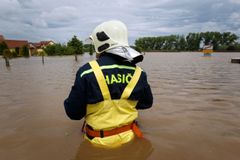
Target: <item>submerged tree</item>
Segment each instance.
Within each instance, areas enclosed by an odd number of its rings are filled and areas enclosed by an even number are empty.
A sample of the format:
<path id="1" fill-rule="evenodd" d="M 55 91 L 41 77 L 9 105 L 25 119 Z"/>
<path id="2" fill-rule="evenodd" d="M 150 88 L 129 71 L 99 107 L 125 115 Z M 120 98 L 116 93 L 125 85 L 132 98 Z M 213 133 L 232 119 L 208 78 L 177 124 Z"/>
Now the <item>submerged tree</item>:
<path id="1" fill-rule="evenodd" d="M 77 55 L 79 54 L 83 54 L 83 45 L 82 41 L 79 40 L 75 34 L 72 38 L 67 44 L 68 47 L 72 47 L 74 49 L 75 57 L 76 62 L 77 60 Z"/>
<path id="2" fill-rule="evenodd" d="M 8 49 L 8 46 L 7 45 L 4 41 L 0 43 L 0 55 L 3 55 L 4 50 L 7 49 Z"/>
<path id="3" fill-rule="evenodd" d="M 94 46 L 91 44 L 84 44 L 83 46 L 83 50 L 84 52 L 88 52 L 90 54 L 88 55 L 93 55 L 94 50 Z"/>
<path id="4" fill-rule="evenodd" d="M 148 37 L 143 37 L 136 40 L 135 43 L 136 47 L 140 47 L 141 48 L 145 51 L 187 51 L 185 50 L 192 51 L 197 51 L 200 49 L 199 46 L 202 42 L 204 44 L 202 45 L 207 45 L 212 44 L 214 48 L 212 49 L 217 50 L 236 50 L 238 49 L 238 45 L 239 43 L 237 41 L 239 37 L 235 34 L 230 32 L 222 32 L 224 33 L 216 32 L 202 32 L 198 33 L 190 33 L 185 36 L 173 35 L 168 36 Z"/>
<path id="5" fill-rule="evenodd" d="M 6 67 L 10 67 L 10 63 L 9 60 L 12 56 L 12 54 L 10 50 L 9 49 L 5 49 L 3 52 L 3 58 L 5 59 Z"/>

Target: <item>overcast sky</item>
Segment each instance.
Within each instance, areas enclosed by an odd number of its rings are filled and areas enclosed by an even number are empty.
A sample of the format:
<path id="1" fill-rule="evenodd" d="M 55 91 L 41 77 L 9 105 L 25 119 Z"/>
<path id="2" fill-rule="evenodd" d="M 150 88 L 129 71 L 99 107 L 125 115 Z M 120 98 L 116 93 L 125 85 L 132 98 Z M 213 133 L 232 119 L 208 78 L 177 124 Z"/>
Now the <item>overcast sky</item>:
<path id="1" fill-rule="evenodd" d="M 104 21 L 115 19 L 123 21 L 127 26 L 129 30 L 129 39 L 132 45 L 134 40 L 140 37 L 147 36 L 158 36 L 174 34 L 186 34 L 190 32 L 197 32 L 214 31 L 225 32 L 229 31 L 235 33 L 240 37 L 240 0 L 0 0 L 0 34 L 4 35 L 6 39 L 25 39 L 32 42 L 36 42 L 42 40 L 53 40 L 57 42 L 64 43 L 68 41 L 73 35 L 77 35 L 80 40 L 86 39 L 91 33 L 95 26 Z"/>

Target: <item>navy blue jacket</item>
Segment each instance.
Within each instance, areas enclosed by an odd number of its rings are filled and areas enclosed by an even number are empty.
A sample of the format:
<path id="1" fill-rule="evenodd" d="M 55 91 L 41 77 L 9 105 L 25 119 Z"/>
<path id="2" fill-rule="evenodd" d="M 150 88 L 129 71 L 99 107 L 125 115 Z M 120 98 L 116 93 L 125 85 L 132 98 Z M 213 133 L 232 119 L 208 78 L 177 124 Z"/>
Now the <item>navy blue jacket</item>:
<path id="1" fill-rule="evenodd" d="M 94 74 L 91 69 L 91 68 L 88 62 L 78 70 L 74 84 L 68 97 L 64 102 L 65 109 L 66 113 L 70 119 L 75 120 L 79 120 L 86 115 L 86 110 L 87 104 L 94 104 L 103 101 L 103 97 Z M 103 53 L 97 61 L 100 67 L 106 66 L 102 70 L 107 82 L 110 93 L 112 99 L 120 99 L 122 93 L 134 72 L 135 64 L 126 61 L 122 58 L 118 56 L 107 53 Z M 142 72 L 140 78 L 130 96 L 129 99 L 134 100 L 138 100 L 137 109 L 146 109 L 151 107 L 153 102 L 153 98 L 152 94 L 151 89 L 147 81 L 147 76 L 145 72 Z M 118 67 L 122 65 L 124 67 Z M 128 75 L 131 74 L 131 76 Z"/>

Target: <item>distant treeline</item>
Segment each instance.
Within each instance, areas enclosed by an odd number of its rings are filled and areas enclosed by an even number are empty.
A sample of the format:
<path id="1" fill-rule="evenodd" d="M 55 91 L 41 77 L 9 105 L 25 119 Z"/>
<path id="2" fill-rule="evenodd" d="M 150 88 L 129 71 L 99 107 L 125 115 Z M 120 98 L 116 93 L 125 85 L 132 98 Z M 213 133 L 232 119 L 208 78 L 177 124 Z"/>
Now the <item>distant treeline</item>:
<path id="1" fill-rule="evenodd" d="M 216 32 L 202 32 L 198 33 L 190 33 L 186 36 L 182 35 L 175 35 L 152 37 L 144 37 L 140 38 L 135 41 L 135 46 L 130 46 L 139 51 L 199 51 L 203 45 L 207 45 L 212 44 L 214 51 L 240 51 L 240 43 L 237 41 L 239 37 L 235 34 L 230 32 L 222 32 L 224 33 Z M 91 44 L 85 44 L 81 41 L 75 36 L 70 40 L 65 44 L 60 44 L 60 43 L 49 45 L 43 48 L 41 52 L 37 54 L 32 55 L 47 55 L 51 56 L 58 55 L 75 55 L 82 54 L 87 52 L 92 55 L 94 51 L 94 46 Z M 27 57 L 29 56 L 29 47 L 25 46 L 21 48 L 15 48 L 15 50 L 10 50 L 7 46 L 3 41 L 0 45 L 0 54 L 4 57 L 10 58 L 22 56 Z"/>
<path id="2" fill-rule="evenodd" d="M 89 52 L 89 54 L 93 54 L 93 45 L 87 44 L 83 45 L 83 42 L 79 40 L 76 36 L 73 36 L 73 38 L 65 44 L 59 44 L 61 43 L 46 46 L 44 49 L 43 49 L 46 54 L 50 56 L 59 55 L 67 55 L 82 54 L 86 52 Z"/>
<path id="3" fill-rule="evenodd" d="M 235 34 L 230 32 L 222 32 L 224 33 L 216 32 L 202 32 L 198 33 L 190 33 L 186 36 L 182 35 L 158 36 L 159 37 L 146 37 L 140 38 L 135 41 L 135 47 L 143 51 L 199 51 L 203 45 L 207 45 L 212 44 L 215 51 L 240 51 L 240 45 L 237 41 L 239 37 Z"/>
<path id="4" fill-rule="evenodd" d="M 37 50 L 31 53 L 33 57 L 34 56 L 47 55 L 51 56 L 60 55 L 75 55 L 82 54 L 86 52 L 90 53 L 88 54 L 93 54 L 94 50 L 94 49 L 93 45 L 89 44 L 83 44 L 83 42 L 78 39 L 77 36 L 74 35 L 71 40 L 68 41 L 67 44 L 62 44 L 58 43 L 45 46 L 42 48 L 40 48 L 40 51 Z M 10 49 L 9 49 L 7 45 L 4 41 L 0 43 L 0 55 L 3 55 L 3 57 L 11 58 L 20 57 L 29 57 L 29 46 L 24 46 L 20 48 Z"/>

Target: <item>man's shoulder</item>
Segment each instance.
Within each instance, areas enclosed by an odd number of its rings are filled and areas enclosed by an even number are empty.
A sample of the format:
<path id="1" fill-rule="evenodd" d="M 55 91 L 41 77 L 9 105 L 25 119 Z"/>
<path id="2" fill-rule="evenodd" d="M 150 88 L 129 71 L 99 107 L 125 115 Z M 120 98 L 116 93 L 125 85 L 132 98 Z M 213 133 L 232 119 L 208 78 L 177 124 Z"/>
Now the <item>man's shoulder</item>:
<path id="1" fill-rule="evenodd" d="M 86 63 L 79 68 L 77 72 L 77 74 L 81 77 L 82 77 L 91 70 L 91 68 L 89 64 L 89 62 Z"/>
<path id="2" fill-rule="evenodd" d="M 90 61 L 86 63 L 79 68 L 77 73 L 81 78 L 84 77 L 90 73 L 94 72 L 93 71 L 89 63 L 92 61 Z M 97 61 L 98 63 L 98 60 L 91 60 L 93 61 Z"/>

